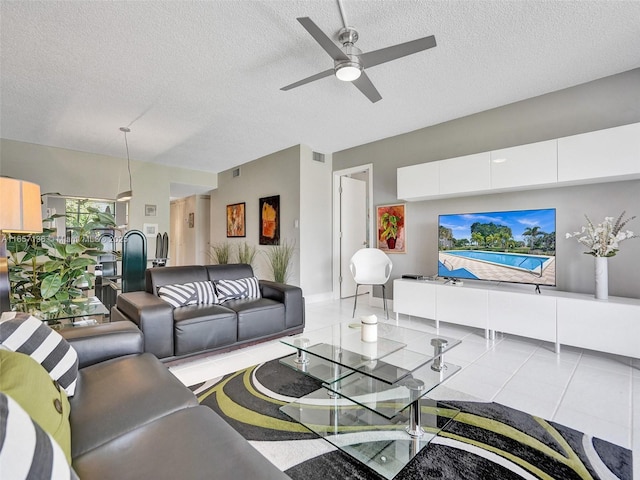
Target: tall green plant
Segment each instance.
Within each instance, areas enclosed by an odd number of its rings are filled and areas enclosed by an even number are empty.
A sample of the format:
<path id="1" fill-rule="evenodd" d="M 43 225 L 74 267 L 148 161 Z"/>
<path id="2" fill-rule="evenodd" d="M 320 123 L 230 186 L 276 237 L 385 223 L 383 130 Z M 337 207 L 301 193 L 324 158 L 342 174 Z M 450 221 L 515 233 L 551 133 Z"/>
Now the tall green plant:
<path id="1" fill-rule="evenodd" d="M 230 263 L 231 255 L 232 251 L 230 243 L 226 241 L 210 245 L 210 251 L 207 253 L 213 263 L 220 264 L 226 264 Z"/>
<path id="2" fill-rule="evenodd" d="M 9 253 L 9 269 L 12 299 L 18 302 L 37 302 L 50 299 L 65 300 L 83 296 L 82 287 L 92 288 L 95 275 L 87 271 L 87 267 L 96 264 L 95 257 L 104 253 L 103 246 L 94 230 L 116 227 L 115 218 L 110 214 L 101 212 L 94 208 L 89 208 L 90 215 L 84 224 L 72 228 L 72 243 L 65 243 L 54 236 L 56 229 L 44 228 L 41 234 L 10 235 L 7 242 L 7 249 Z M 55 215 L 42 221 L 46 223 L 66 215 Z"/>
<path id="3" fill-rule="evenodd" d="M 268 250 L 264 251 L 264 252 L 267 257 L 274 281 L 280 283 L 287 283 L 288 280 L 291 274 L 292 261 L 295 249 L 295 243 L 283 240 L 281 244 L 279 245 L 268 247 Z"/>
<path id="4" fill-rule="evenodd" d="M 248 264 L 253 267 L 254 260 L 257 254 L 257 248 L 253 245 L 249 245 L 246 241 L 237 245 L 237 254 L 239 263 Z"/>

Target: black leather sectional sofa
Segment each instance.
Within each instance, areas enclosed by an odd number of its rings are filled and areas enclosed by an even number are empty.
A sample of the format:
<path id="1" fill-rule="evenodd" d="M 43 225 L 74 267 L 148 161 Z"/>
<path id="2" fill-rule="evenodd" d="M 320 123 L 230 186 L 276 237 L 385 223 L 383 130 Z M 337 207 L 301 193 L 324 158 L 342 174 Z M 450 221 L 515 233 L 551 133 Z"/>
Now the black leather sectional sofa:
<path id="1" fill-rule="evenodd" d="M 289 478 L 268 461 L 218 415 L 208 407 L 199 406 L 195 395 L 179 382 L 162 363 L 149 353 L 142 353 L 143 339 L 140 330 L 130 322 L 113 322 L 85 328 L 65 329 L 60 331 L 78 353 L 80 369 L 75 394 L 70 400 L 71 446 L 72 465 L 81 480 L 202 479 L 257 479 L 272 480 Z"/>
<path id="2" fill-rule="evenodd" d="M 146 271 L 146 291 L 124 293 L 118 296 L 117 301 L 111 312 L 111 321 L 127 320 L 136 324 L 144 334 L 144 351 L 151 353 L 163 361 L 172 361 L 202 353 L 227 350 L 279 337 L 302 332 L 305 322 L 304 299 L 300 287 L 262 280 L 258 281 L 260 294 L 251 298 L 236 298 L 217 303 L 200 303 L 174 307 L 158 296 L 160 287 L 210 281 L 216 284 L 224 280 L 239 280 L 255 277 L 251 266 L 246 264 L 227 264 L 229 265 L 183 266 L 152 268 Z"/>

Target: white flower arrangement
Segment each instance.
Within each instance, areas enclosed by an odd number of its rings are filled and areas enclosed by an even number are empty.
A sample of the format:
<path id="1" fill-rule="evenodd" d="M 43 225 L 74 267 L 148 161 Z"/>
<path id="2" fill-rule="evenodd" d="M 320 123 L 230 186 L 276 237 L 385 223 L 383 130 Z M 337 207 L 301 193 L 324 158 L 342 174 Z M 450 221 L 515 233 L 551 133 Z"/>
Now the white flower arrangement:
<path id="1" fill-rule="evenodd" d="M 629 230 L 623 231 L 623 227 L 632 220 L 636 218 L 636 215 L 623 220 L 624 210 L 614 223 L 614 217 L 605 217 L 604 222 L 595 226 L 585 214 L 588 226 L 582 226 L 580 231 L 572 233 L 566 233 L 566 238 L 575 238 L 580 243 L 586 246 L 589 249 L 584 254 L 589 254 L 595 257 L 608 257 L 615 256 L 619 249 L 619 244 L 624 240 L 639 237 Z"/>

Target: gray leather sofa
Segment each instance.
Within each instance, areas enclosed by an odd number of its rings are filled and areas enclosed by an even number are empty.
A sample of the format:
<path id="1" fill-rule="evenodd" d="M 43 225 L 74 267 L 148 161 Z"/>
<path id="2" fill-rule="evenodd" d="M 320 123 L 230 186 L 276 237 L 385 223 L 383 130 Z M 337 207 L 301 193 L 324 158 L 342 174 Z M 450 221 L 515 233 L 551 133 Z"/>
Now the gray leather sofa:
<path id="1" fill-rule="evenodd" d="M 111 321 L 128 320 L 133 322 L 144 332 L 144 350 L 164 361 L 171 361 L 202 353 L 229 350 L 250 344 L 302 332 L 305 321 L 304 299 L 300 287 L 263 280 L 259 280 L 260 298 L 247 298 L 228 300 L 221 304 L 203 304 L 182 306 L 175 308 L 158 296 L 158 287 L 204 281 L 236 280 L 254 276 L 251 265 L 243 264 L 202 266 L 183 266 L 152 268 L 146 271 L 146 291 L 124 293 L 118 296 L 116 303 L 111 312 Z"/>
<path id="2" fill-rule="evenodd" d="M 161 362 L 149 353 L 143 353 L 143 335 L 132 322 L 115 322 L 84 328 L 66 329 L 59 331 L 78 352 L 80 367 L 75 395 L 70 399 L 72 465 L 81 480 L 172 479 L 288 479 L 210 408 L 199 406 L 194 394 L 177 380 Z"/>

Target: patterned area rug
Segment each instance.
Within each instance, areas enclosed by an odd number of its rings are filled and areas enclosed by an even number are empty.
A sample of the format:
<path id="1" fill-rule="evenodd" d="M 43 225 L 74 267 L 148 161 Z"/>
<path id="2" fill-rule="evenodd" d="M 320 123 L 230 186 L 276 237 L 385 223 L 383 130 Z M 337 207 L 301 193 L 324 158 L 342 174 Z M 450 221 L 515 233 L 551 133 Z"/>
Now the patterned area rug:
<path id="1" fill-rule="evenodd" d="M 420 451 L 396 476 L 395 480 L 432 479 L 506 479 L 545 479 L 566 480 L 609 479 L 632 480 L 632 454 L 629 450 L 564 426 L 494 403 L 459 401 L 445 402 L 460 410 L 431 443 Z M 201 403 L 213 409 L 277 466 L 294 480 L 363 479 L 382 478 L 367 467 L 343 453 L 281 412 L 280 407 L 321 387 L 320 383 L 274 360 L 269 362 L 191 387 Z"/>

